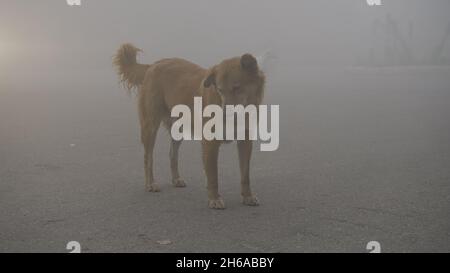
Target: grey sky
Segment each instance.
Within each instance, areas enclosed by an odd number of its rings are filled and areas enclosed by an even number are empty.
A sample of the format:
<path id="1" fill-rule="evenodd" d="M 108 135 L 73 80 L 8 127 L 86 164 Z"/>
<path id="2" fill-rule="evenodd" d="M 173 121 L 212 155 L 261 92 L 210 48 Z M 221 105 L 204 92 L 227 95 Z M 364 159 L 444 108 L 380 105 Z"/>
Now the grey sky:
<path id="1" fill-rule="evenodd" d="M 11 77 L 17 74 L 15 70 L 21 69 L 22 73 L 35 75 L 37 65 L 42 68 L 38 70 L 61 72 L 61 68 L 77 70 L 104 70 L 110 63 L 110 57 L 122 42 L 131 42 L 144 49 L 143 61 L 150 62 L 165 57 L 177 56 L 186 58 L 205 66 L 209 66 L 224 58 L 250 52 L 257 54 L 268 49 L 275 50 L 281 64 L 290 66 L 332 64 L 354 64 L 356 59 L 365 57 L 374 40 L 371 28 L 375 19 L 384 20 L 387 13 L 391 14 L 406 35 L 409 22 L 414 24 L 414 39 L 412 46 L 418 56 L 426 55 L 442 37 L 449 19 L 450 1 L 446 0 L 421 1 L 417 0 L 399 1 L 383 1 L 383 7 L 369 7 L 364 0 L 329 1 L 324 0 L 290 1 L 240 1 L 236 0 L 226 1 L 197 0 L 185 1 L 162 1 L 82 0 L 82 7 L 69 7 L 64 0 L 27 1 L 23 0 L 13 1 L 2 0 L 0 11 L 0 39 L 1 53 L 0 72 Z"/>

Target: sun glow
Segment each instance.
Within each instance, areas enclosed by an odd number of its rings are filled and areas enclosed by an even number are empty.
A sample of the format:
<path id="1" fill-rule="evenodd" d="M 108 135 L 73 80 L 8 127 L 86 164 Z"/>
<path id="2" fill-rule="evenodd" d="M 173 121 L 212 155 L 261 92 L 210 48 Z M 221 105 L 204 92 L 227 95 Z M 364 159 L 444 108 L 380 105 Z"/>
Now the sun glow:
<path id="1" fill-rule="evenodd" d="M 3 68 L 6 64 L 8 62 L 9 56 L 8 58 L 7 48 L 7 44 L 2 40 L 0 40 L 0 68 Z"/>
<path id="2" fill-rule="evenodd" d="M 17 55 L 16 48 L 12 42 L 7 39 L 3 38 L 1 38 L 0 41 L 0 65 L 3 65 L 9 61 L 15 56 Z M 4 36 L 0 36 L 1 37 L 6 37 Z"/>
<path id="3" fill-rule="evenodd" d="M 0 40 L 0 66 L 2 66 L 6 63 L 10 57 L 8 56 L 11 54 L 9 49 L 10 47 L 4 40 Z"/>
<path id="4" fill-rule="evenodd" d="M 5 30 L 7 29 L 1 29 L 0 27 L 0 65 L 2 65 L 6 63 L 12 56 L 10 56 L 14 53 L 12 52 L 14 48 L 12 45 L 13 38 L 10 31 Z"/>
<path id="5" fill-rule="evenodd" d="M 0 57 L 4 57 L 3 56 L 5 50 L 5 46 L 4 42 L 0 40 Z"/>
<path id="6" fill-rule="evenodd" d="M 0 64 L 5 62 L 8 54 L 9 54 L 8 51 L 9 46 L 7 40 L 8 42 L 8 35 L 5 34 L 8 34 L 0 30 Z"/>

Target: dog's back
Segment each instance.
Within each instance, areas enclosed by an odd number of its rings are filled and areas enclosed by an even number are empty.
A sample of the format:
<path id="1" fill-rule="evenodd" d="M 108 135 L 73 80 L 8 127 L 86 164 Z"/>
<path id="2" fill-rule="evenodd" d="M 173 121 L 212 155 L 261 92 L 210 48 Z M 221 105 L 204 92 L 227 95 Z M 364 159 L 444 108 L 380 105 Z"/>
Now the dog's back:
<path id="1" fill-rule="evenodd" d="M 194 96 L 200 96 L 199 89 L 201 82 L 205 75 L 206 70 L 199 66 L 186 60 L 178 58 L 171 58 L 169 59 L 164 59 L 154 63 L 147 69 L 141 89 L 142 95 L 149 92 L 153 96 L 155 91 L 161 93 L 165 105 L 169 111 L 176 105 L 183 104 L 191 107 L 192 105 Z"/>
<path id="2" fill-rule="evenodd" d="M 199 89 L 202 80 L 207 72 L 207 70 L 189 61 L 179 58 L 169 58 L 160 60 L 150 65 L 137 63 L 136 56 L 141 50 L 130 44 L 124 44 L 118 50 L 114 58 L 114 65 L 116 66 L 121 81 L 128 90 L 138 89 L 140 104 L 159 102 L 162 116 L 167 116 L 175 105 L 183 104 L 192 107 L 194 96 L 200 96 Z"/>

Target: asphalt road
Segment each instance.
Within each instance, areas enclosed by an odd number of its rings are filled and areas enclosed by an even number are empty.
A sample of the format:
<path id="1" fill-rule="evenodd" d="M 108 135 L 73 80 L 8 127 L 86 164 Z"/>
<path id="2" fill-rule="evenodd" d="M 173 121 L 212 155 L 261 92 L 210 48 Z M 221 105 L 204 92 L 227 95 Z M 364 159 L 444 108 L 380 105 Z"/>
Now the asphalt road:
<path id="1" fill-rule="evenodd" d="M 71 78 L 62 84 L 40 81 L 17 83 L 2 86 L 0 93 L 0 252 L 66 252 L 67 241 L 79 241 L 83 252 L 366 252 L 366 243 L 374 240 L 380 242 L 383 252 L 449 252 L 450 248 L 450 68 L 370 68 L 298 68 L 297 77 L 285 75 L 282 70 L 268 80 L 266 104 L 280 104 L 280 149 L 275 152 L 255 152 L 252 164 L 252 185 L 261 202 L 259 208 L 241 205 L 236 147 L 233 143 L 223 146 L 220 158 L 220 188 L 228 209 L 216 212 L 207 208 L 205 180 L 202 170 L 199 143 L 184 143 L 181 149 L 181 172 L 188 185 L 184 190 L 170 186 L 167 133 L 160 131 L 155 152 L 156 176 L 162 186 L 162 193 L 144 192 L 143 153 L 139 140 L 139 128 L 134 98 L 127 97 L 117 84 L 112 71 Z"/>

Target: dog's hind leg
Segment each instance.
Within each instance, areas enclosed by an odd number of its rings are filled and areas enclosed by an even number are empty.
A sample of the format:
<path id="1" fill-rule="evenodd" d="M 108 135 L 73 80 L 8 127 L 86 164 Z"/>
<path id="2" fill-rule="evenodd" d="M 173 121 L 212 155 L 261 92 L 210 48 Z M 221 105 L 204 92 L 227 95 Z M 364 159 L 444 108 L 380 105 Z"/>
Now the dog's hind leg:
<path id="1" fill-rule="evenodd" d="M 179 151 L 180 146 L 182 142 L 181 140 L 179 141 L 172 139 L 171 138 L 170 153 L 170 162 L 172 178 L 172 182 L 173 186 L 178 187 L 184 187 L 186 186 L 185 182 L 180 176 L 178 167 Z"/>
<path id="2" fill-rule="evenodd" d="M 149 132 L 145 133 L 143 137 L 143 143 L 145 152 L 144 156 L 145 178 L 145 182 L 146 190 L 150 192 L 159 192 L 160 188 L 158 184 L 154 181 L 153 166 L 153 152 L 159 125 L 153 124 L 148 126 L 150 126 Z"/>
<path id="3" fill-rule="evenodd" d="M 170 136 L 170 153 L 169 151 L 170 165 L 171 169 L 172 183 L 174 187 L 186 187 L 185 181 L 182 179 L 179 173 L 178 163 L 179 159 L 179 149 L 181 145 L 182 141 L 182 140 L 177 141 L 172 138 L 172 136 Z M 168 131 L 170 135 L 172 125 L 172 121 L 170 117 L 166 116 L 168 117 L 163 118 L 163 122 L 164 126 Z"/>
<path id="4" fill-rule="evenodd" d="M 161 122 L 161 114 L 162 116 L 156 95 L 150 100 L 145 100 L 148 99 L 144 96 L 140 98 L 139 105 L 139 110 L 141 125 L 141 140 L 143 144 L 144 148 L 144 157 L 145 179 L 145 186 L 147 191 L 152 192 L 160 192 L 160 187 L 156 183 L 154 179 L 153 170 L 153 152 L 158 130 Z"/>

